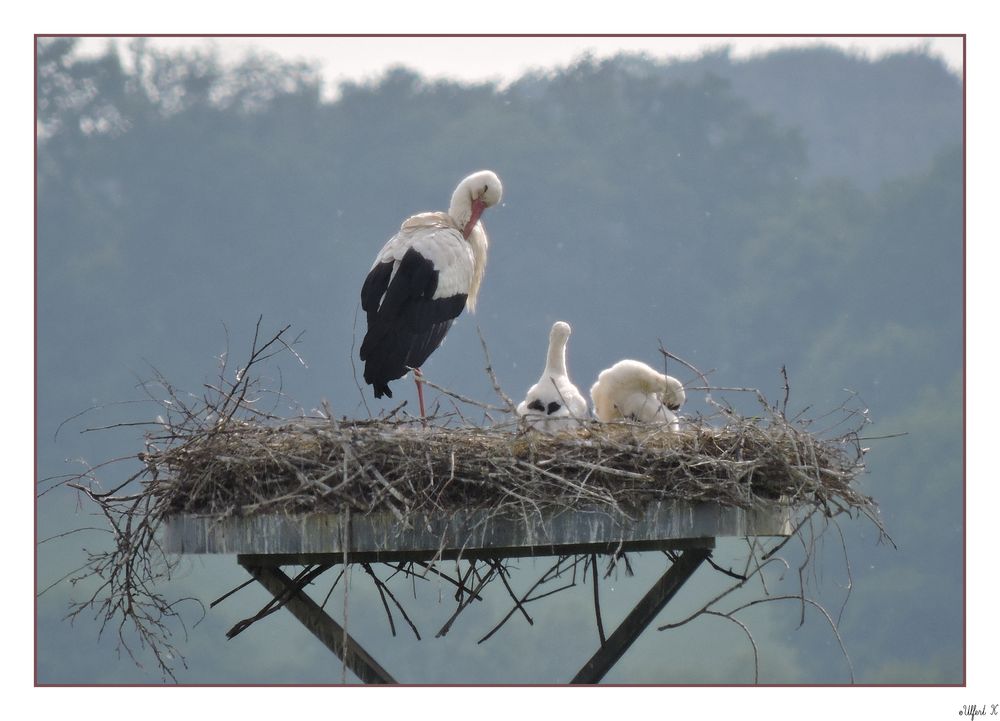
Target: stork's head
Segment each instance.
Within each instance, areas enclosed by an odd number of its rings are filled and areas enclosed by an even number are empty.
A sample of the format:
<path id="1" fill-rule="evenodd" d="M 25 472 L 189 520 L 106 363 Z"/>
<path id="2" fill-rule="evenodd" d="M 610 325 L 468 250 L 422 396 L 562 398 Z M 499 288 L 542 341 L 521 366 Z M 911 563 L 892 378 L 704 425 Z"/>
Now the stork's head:
<path id="1" fill-rule="evenodd" d="M 449 214 L 458 226 L 462 228 L 463 235 L 467 240 L 485 208 L 498 204 L 502 197 L 502 186 L 499 178 L 494 172 L 487 170 L 482 170 L 469 175 L 459 183 L 452 196 Z"/>
<path id="2" fill-rule="evenodd" d="M 684 404 L 686 400 L 686 394 L 683 387 L 679 381 L 671 376 L 664 376 L 666 388 L 659 396 L 664 405 L 670 410 L 675 411 L 679 410 Z"/>
<path id="3" fill-rule="evenodd" d="M 674 377 L 660 373 L 648 365 L 639 361 L 629 360 L 622 360 L 615 367 L 620 375 L 624 387 L 647 394 L 654 394 L 668 409 L 675 411 L 681 408 L 686 400 L 686 395 L 682 384 Z"/>
<path id="4" fill-rule="evenodd" d="M 567 323 L 563 321 L 556 321 L 553 325 L 550 332 L 550 342 L 555 343 L 563 343 L 567 340 L 571 333 L 571 326 Z"/>

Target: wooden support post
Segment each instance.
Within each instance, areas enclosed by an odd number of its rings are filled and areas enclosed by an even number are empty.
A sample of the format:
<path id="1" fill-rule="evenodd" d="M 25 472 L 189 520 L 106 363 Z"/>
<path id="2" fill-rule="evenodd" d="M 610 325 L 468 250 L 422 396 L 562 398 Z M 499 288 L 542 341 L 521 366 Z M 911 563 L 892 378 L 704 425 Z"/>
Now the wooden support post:
<path id="1" fill-rule="evenodd" d="M 702 563 L 711 553 L 711 548 L 692 548 L 684 552 L 646 594 L 607 640 L 570 682 L 574 684 L 589 684 L 598 683 L 614 665 Z"/>
<path id="2" fill-rule="evenodd" d="M 286 608 L 314 635 L 328 648 L 356 675 L 365 683 L 392 684 L 397 683 L 390 674 L 375 661 L 350 635 L 304 592 L 296 591 L 285 604 Z M 241 560 L 241 565 L 277 599 L 294 585 L 294 581 L 277 567 L 246 563 Z"/>

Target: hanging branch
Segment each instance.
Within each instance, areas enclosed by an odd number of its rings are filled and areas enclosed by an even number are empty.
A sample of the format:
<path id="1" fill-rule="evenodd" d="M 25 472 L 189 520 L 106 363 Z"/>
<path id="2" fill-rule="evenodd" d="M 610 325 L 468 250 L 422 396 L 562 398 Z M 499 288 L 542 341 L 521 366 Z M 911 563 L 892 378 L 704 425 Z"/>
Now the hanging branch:
<path id="1" fill-rule="evenodd" d="M 370 564 L 364 563 L 362 565 L 367 574 L 373 579 L 380 596 L 389 621 L 391 631 L 393 636 L 396 636 L 395 628 L 390 610 L 386 601 L 386 594 L 391 599 L 407 622 L 414 634 L 417 640 L 422 639 L 415 625 L 409 617 L 403 607 L 399 602 L 385 583 L 379 579 L 372 569 Z"/>
<path id="2" fill-rule="evenodd" d="M 177 681 L 174 671 L 176 662 L 186 668 L 186 661 L 173 640 L 178 630 L 187 638 L 187 627 L 178 609 L 188 600 L 200 609 L 199 622 L 207 612 L 201 601 L 187 597 L 171 601 L 159 590 L 170 580 L 179 558 L 163 550 L 157 535 L 165 517 L 174 510 L 183 491 L 173 478 L 161 474 L 160 455 L 166 447 L 183 454 L 241 414 L 258 419 L 268 417 L 255 409 L 260 380 L 255 377 L 255 368 L 278 352 L 293 349 L 284 338 L 288 325 L 261 344 L 259 318 L 249 358 L 232 381 L 228 377 L 225 357 L 220 359 L 218 382 L 208 386 L 210 394 L 192 404 L 154 368 L 154 380 L 139 383 L 140 390 L 163 411 L 155 421 L 127 422 L 83 428 L 82 433 L 139 427 L 148 427 L 143 451 L 134 456 L 113 459 L 91 467 L 80 473 L 63 475 L 43 480 L 39 498 L 62 486 L 71 489 L 94 505 L 107 524 L 113 543 L 104 550 L 84 550 L 86 562 L 80 569 L 41 590 L 39 597 L 65 579 L 74 587 L 98 581 L 85 600 L 71 602 L 67 618 L 72 622 L 87 611 L 93 611 L 102 635 L 108 628 L 115 628 L 119 653 L 124 652 L 138 667 L 144 667 L 137 654 L 140 649 L 150 652 L 163 679 Z M 114 466 L 138 460 L 141 467 L 107 490 L 101 490 L 100 474 L 109 473 Z M 152 393 L 154 384 L 163 392 Z M 74 530 L 55 537 L 65 537 Z"/>
<path id="3" fill-rule="evenodd" d="M 606 639 L 601 615 L 599 593 L 599 586 L 597 570 L 597 558 L 596 554 L 591 554 L 590 563 L 592 571 L 593 592 L 595 616 L 600 643 L 601 647 L 605 645 Z"/>
<path id="4" fill-rule="evenodd" d="M 531 593 L 540 586 L 555 578 L 559 578 L 566 569 L 561 566 L 570 556 L 560 556 L 557 562 L 539 578 L 520 599 L 515 601 L 515 605 L 486 635 L 479 639 L 478 644 L 482 644 L 496 633 L 519 608 L 523 611 L 523 605 L 531 601 L 535 601 L 575 585 L 575 581 L 547 593 L 532 597 Z M 586 557 L 577 557 L 572 564 L 573 568 Z"/>
<path id="5" fill-rule="evenodd" d="M 473 589 L 473 593 L 468 595 L 468 598 L 461 600 L 458 606 L 453 614 L 437 633 L 434 637 L 440 638 L 446 635 L 461 612 L 470 605 L 476 595 L 477 596 L 496 571 L 491 566 L 491 571 L 479 581 L 478 585 Z"/>
<path id="6" fill-rule="evenodd" d="M 523 604 L 517 600 L 516 596 L 507 579 L 508 572 L 500 559 L 495 559 L 487 562 L 492 565 L 503 584 L 508 594 L 515 604 L 515 608 L 520 611 L 529 625 L 534 625 L 534 621 L 524 608 Z"/>

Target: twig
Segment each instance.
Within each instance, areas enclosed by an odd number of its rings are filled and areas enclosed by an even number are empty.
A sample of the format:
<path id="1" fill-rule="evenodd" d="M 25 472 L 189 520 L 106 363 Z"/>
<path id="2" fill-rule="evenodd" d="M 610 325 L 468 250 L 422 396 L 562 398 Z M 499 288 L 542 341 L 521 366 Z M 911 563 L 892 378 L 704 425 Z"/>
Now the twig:
<path id="1" fill-rule="evenodd" d="M 516 405 L 512 399 L 504 392 L 495 374 L 487 344 L 480 328 L 477 324 L 477 333 L 479 337 L 486 362 L 485 371 L 489 377 L 495 393 L 504 402 L 504 408 L 496 410 L 503 410 L 509 413 L 514 412 Z"/>
<path id="2" fill-rule="evenodd" d="M 591 554 L 590 560 L 592 571 L 592 577 L 595 615 L 600 644 L 603 648 L 606 642 L 600 607 L 599 588 L 597 568 L 597 559 L 596 554 Z"/>

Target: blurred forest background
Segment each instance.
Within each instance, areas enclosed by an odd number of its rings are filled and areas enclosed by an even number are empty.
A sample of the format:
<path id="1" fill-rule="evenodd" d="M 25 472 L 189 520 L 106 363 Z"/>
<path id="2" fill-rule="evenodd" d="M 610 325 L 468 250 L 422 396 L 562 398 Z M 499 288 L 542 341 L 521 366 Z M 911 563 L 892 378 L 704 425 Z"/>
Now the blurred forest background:
<path id="1" fill-rule="evenodd" d="M 291 415 L 318 407 L 325 398 L 339 415 L 368 416 L 414 395 L 409 381 L 394 384 L 398 397 L 382 405 L 355 381 L 359 288 L 375 253 L 409 213 L 445 208 L 456 182 L 472 170 L 491 167 L 505 182 L 504 203 L 484 216 L 493 244 L 477 315 L 463 315 L 423 370 L 434 382 L 485 401 L 493 397 L 475 327 L 481 328 L 503 389 L 516 398 L 538 378 L 552 321 L 570 322 L 569 371 L 580 388 L 588 388 L 600 370 L 627 356 L 660 365 L 659 343 L 711 374 L 714 385 L 759 387 L 773 401 L 783 395 L 780 368 L 789 370 L 791 407 L 819 417 L 856 391 L 873 419 L 870 458 L 863 489 L 877 498 L 897 549 L 882 543 L 868 521 L 841 519 L 850 570 L 835 529 L 829 533 L 809 589 L 836 614 L 847 597 L 839 629 L 862 683 L 960 683 L 963 679 L 963 98 L 961 78 L 919 51 L 866 60 L 831 49 L 785 50 L 736 62 L 725 50 L 671 63 L 631 54 L 528 75 L 506 85 L 430 82 L 402 66 L 369 83 L 343 83 L 335 100 L 321 99 L 319 68 L 262 55 L 228 66 L 211 54 L 168 54 L 136 42 L 125 52 L 81 59 L 69 37 L 37 43 L 37 442 L 40 479 L 142 450 L 141 428 L 82 433 L 86 428 L 153 419 L 157 411 L 137 385 L 158 371 L 179 387 L 195 392 L 213 378 L 220 353 L 243 359 L 259 315 L 268 330 L 292 324 L 306 368 L 288 355 L 275 370 Z M 350 631 L 399 679 L 410 682 L 564 682 L 597 647 L 588 589 L 574 589 L 539 605 L 534 626 L 513 622 L 483 646 L 475 643 L 507 610 L 503 597 L 488 603 L 477 621 L 465 616 L 445 641 L 390 636 L 377 596 L 360 579 L 351 592 Z M 340 664 L 284 611 L 228 642 L 224 630 L 264 604 L 264 591 L 249 587 L 209 612 L 205 621 L 177 637 L 188 664 L 177 671 L 181 683 L 338 682 Z M 738 627 L 706 619 L 673 632 L 648 631 L 605 680 L 620 683 L 745 683 L 753 681 L 752 649 Z M 37 680 L 42 683 L 157 683 L 156 667 L 137 668 L 86 614 L 72 625 L 63 620 L 69 599 L 85 595 L 63 579 L 37 600 Z M 848 670 L 826 621 L 812 612 L 800 628 L 798 605 L 774 603 L 745 614 L 761 652 L 762 682 L 846 683 Z M 246 579 L 233 558 L 185 558 L 167 594 L 210 601 Z M 110 542 L 95 530 L 47 541 L 37 548 L 38 588 L 46 588 L 84 562 L 83 550 Z M 102 523 L 68 490 L 38 499 L 38 539 Z M 606 627 L 613 627 L 665 567 L 662 558 L 635 558 L 636 578 L 616 577 L 602 602 Z M 708 599 L 716 581 L 702 573 L 657 620 L 664 624 Z M 448 617 L 436 587 L 419 595 L 422 613 Z M 545 569 L 523 560 L 511 583 L 525 589 Z M 719 544 L 718 560 L 740 557 L 740 545 Z M 689 391 L 689 413 L 706 410 L 698 393 Z M 134 467 L 108 468 L 108 487 Z M 752 414 L 752 398 L 726 397 Z"/>

